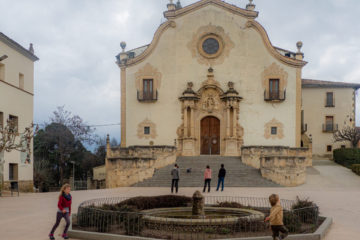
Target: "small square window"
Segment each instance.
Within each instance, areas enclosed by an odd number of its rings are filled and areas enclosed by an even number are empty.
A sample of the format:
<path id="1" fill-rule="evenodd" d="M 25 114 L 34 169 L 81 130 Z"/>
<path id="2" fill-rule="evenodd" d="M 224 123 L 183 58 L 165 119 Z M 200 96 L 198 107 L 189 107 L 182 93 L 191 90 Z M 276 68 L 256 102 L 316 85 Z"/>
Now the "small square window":
<path id="1" fill-rule="evenodd" d="M 150 133 L 150 127 L 144 127 L 144 133 L 145 135 L 149 135 Z"/>
<path id="2" fill-rule="evenodd" d="M 332 150 L 332 145 L 327 145 L 327 152 L 331 152 Z"/>
<path id="3" fill-rule="evenodd" d="M 277 133 L 277 127 L 271 127 L 271 133 L 272 135 L 276 135 Z"/>

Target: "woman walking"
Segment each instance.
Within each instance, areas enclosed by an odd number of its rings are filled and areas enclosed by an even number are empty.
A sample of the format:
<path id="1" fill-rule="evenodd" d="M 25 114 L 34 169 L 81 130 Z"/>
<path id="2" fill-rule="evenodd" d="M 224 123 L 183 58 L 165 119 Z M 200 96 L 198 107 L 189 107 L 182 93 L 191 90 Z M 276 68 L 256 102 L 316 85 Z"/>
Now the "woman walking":
<path id="1" fill-rule="evenodd" d="M 203 192 L 205 192 L 206 188 L 207 184 L 208 186 L 208 192 L 210 192 L 210 188 L 211 180 L 212 172 L 209 165 L 207 165 L 204 173 L 204 180 L 205 180 Z"/>
<path id="2" fill-rule="evenodd" d="M 72 197 L 70 194 L 71 189 L 69 184 L 66 184 L 61 187 L 58 204 L 58 209 L 56 217 L 56 222 L 53 227 L 49 235 L 50 240 L 55 240 L 54 233 L 58 226 L 62 218 L 64 218 L 66 222 L 66 225 L 64 230 L 62 236 L 65 239 L 69 239 L 67 232 L 70 225 L 71 205 L 72 201 Z"/>

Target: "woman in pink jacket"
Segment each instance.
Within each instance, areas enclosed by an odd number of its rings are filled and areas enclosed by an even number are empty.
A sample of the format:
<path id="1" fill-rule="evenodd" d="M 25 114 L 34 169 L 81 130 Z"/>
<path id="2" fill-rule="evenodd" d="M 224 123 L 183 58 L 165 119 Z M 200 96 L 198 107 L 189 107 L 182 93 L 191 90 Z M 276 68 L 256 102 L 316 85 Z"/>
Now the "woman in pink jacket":
<path id="1" fill-rule="evenodd" d="M 210 187 L 212 175 L 212 172 L 209 165 L 207 165 L 204 173 L 204 180 L 205 180 L 203 192 L 205 192 L 206 188 L 207 184 L 208 186 L 208 192 L 210 192 Z"/>

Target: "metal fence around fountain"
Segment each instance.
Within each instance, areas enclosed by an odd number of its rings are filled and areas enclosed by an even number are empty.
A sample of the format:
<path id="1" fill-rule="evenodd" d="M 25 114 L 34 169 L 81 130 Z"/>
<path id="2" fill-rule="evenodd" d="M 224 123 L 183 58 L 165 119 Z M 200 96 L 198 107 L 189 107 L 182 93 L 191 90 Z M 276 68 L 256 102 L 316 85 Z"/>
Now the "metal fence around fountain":
<path id="1" fill-rule="evenodd" d="M 271 236 L 271 231 L 268 224 L 263 221 L 264 217 L 268 215 L 270 211 L 270 206 L 267 198 L 209 196 L 205 198 L 205 205 L 216 205 L 224 202 L 241 204 L 245 208 L 260 211 L 263 215 L 243 216 L 238 215 L 235 222 L 234 217 L 217 218 L 210 222 L 205 219 L 189 219 L 182 224 L 180 219 L 175 223 L 169 218 L 164 218 L 160 221 L 155 217 L 148 213 L 121 211 L 113 211 L 100 209 L 105 204 L 110 205 L 119 203 L 130 198 L 121 197 L 96 199 L 83 202 L 79 207 L 77 218 L 73 225 L 73 230 L 78 230 L 134 236 L 150 237 L 160 239 L 223 239 L 262 236 Z M 320 224 L 318 207 L 316 206 L 292 210 L 292 207 L 295 201 L 289 200 L 280 200 L 284 210 L 284 223 L 289 230 L 290 234 L 301 233 L 311 233 L 315 231 Z"/>

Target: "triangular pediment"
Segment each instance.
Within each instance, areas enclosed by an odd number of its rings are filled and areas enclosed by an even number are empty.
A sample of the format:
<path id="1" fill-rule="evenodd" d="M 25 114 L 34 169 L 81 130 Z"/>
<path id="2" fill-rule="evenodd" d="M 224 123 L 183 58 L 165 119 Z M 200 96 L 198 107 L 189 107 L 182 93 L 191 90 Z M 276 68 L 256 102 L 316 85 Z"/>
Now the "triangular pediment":
<path id="1" fill-rule="evenodd" d="M 225 2 L 220 0 L 202 0 L 182 8 L 175 11 L 168 11 L 164 12 L 164 15 L 167 19 L 171 19 L 179 17 L 194 11 L 196 11 L 207 6 L 212 5 L 220 8 L 230 12 L 234 14 L 243 16 L 250 19 L 254 19 L 258 16 L 258 12 L 256 11 L 249 10 L 240 8 L 234 5 Z"/>

